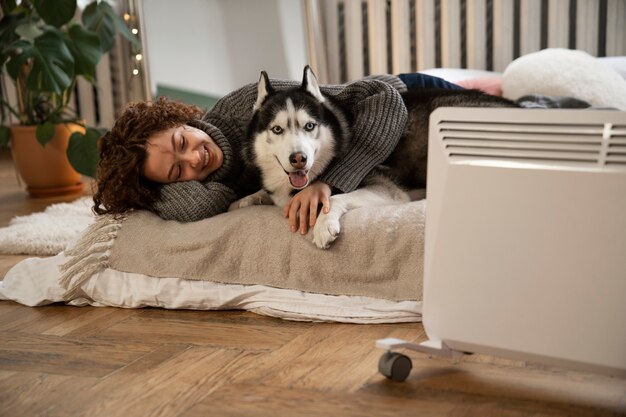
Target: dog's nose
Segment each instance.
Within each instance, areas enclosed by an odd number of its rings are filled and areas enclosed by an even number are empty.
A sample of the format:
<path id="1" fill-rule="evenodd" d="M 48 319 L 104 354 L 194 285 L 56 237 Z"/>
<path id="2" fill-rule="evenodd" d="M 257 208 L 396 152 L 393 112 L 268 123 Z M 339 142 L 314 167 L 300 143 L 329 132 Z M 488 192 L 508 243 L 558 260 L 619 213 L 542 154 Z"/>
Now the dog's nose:
<path id="1" fill-rule="evenodd" d="M 306 165 L 307 160 L 307 156 L 304 154 L 300 152 L 295 152 L 297 153 L 293 153 L 289 156 L 289 160 L 292 166 L 297 169 L 301 169 L 305 167 Z"/>

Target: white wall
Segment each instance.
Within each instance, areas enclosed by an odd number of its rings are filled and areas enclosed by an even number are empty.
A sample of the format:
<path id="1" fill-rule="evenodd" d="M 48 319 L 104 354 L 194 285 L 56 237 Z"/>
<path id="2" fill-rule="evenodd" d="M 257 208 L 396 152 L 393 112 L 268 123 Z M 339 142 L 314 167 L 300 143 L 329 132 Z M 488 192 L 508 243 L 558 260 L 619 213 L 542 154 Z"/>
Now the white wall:
<path id="1" fill-rule="evenodd" d="M 286 50 L 287 69 L 286 78 L 299 80 L 302 78 L 304 66 L 308 63 L 307 55 L 306 36 L 306 22 L 303 1 L 299 0 L 278 0 L 282 37 L 285 41 L 284 46 Z"/>
<path id="2" fill-rule="evenodd" d="M 154 93 L 157 84 L 215 96 L 221 96 L 245 84 L 257 81 L 261 70 L 267 70 L 271 77 L 300 79 L 303 67 L 306 63 L 306 50 L 304 20 L 302 2 L 298 0 L 181 0 L 175 2 L 171 0 L 144 0 L 143 4 L 149 69 Z"/>

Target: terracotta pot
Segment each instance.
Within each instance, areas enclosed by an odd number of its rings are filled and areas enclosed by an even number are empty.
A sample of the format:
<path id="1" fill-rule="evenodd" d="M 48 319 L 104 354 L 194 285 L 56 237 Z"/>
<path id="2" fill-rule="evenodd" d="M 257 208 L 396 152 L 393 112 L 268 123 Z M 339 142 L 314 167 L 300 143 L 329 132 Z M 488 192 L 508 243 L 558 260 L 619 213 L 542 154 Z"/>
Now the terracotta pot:
<path id="1" fill-rule="evenodd" d="M 74 124 L 56 125 L 56 133 L 52 140 L 43 147 L 37 140 L 35 134 L 36 126 L 11 126 L 11 148 L 14 162 L 21 177 L 26 184 L 28 193 L 33 197 L 46 197 L 73 194 L 82 192 L 84 186 L 81 180 L 81 175 L 73 169 L 68 160 L 66 153 L 71 134 L 76 131 L 84 131 L 83 127 Z"/>

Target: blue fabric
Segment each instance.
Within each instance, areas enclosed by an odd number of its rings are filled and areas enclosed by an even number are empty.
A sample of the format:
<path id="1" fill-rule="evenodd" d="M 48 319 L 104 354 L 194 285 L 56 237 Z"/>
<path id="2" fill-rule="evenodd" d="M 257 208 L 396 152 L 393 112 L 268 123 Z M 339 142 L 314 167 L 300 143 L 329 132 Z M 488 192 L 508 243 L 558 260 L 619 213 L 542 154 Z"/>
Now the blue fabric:
<path id="1" fill-rule="evenodd" d="M 409 90 L 419 88 L 443 88 L 448 89 L 463 90 L 464 88 L 455 84 L 449 82 L 441 78 L 418 73 L 404 73 L 397 76 L 404 82 Z"/>

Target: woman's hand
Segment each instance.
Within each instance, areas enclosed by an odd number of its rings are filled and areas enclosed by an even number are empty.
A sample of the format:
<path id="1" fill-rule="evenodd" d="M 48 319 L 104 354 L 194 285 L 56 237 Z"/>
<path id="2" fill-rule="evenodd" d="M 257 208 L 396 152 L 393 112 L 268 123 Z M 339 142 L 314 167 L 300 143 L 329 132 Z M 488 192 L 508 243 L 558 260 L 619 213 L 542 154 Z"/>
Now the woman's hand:
<path id="1" fill-rule="evenodd" d="M 321 203 L 323 212 L 328 214 L 330 206 L 331 187 L 324 182 L 318 181 L 305 188 L 292 197 L 284 208 L 284 216 L 289 218 L 289 222 L 291 231 L 295 232 L 300 229 L 301 234 L 306 234 L 309 227 L 313 227 L 316 222 L 319 204 Z"/>

